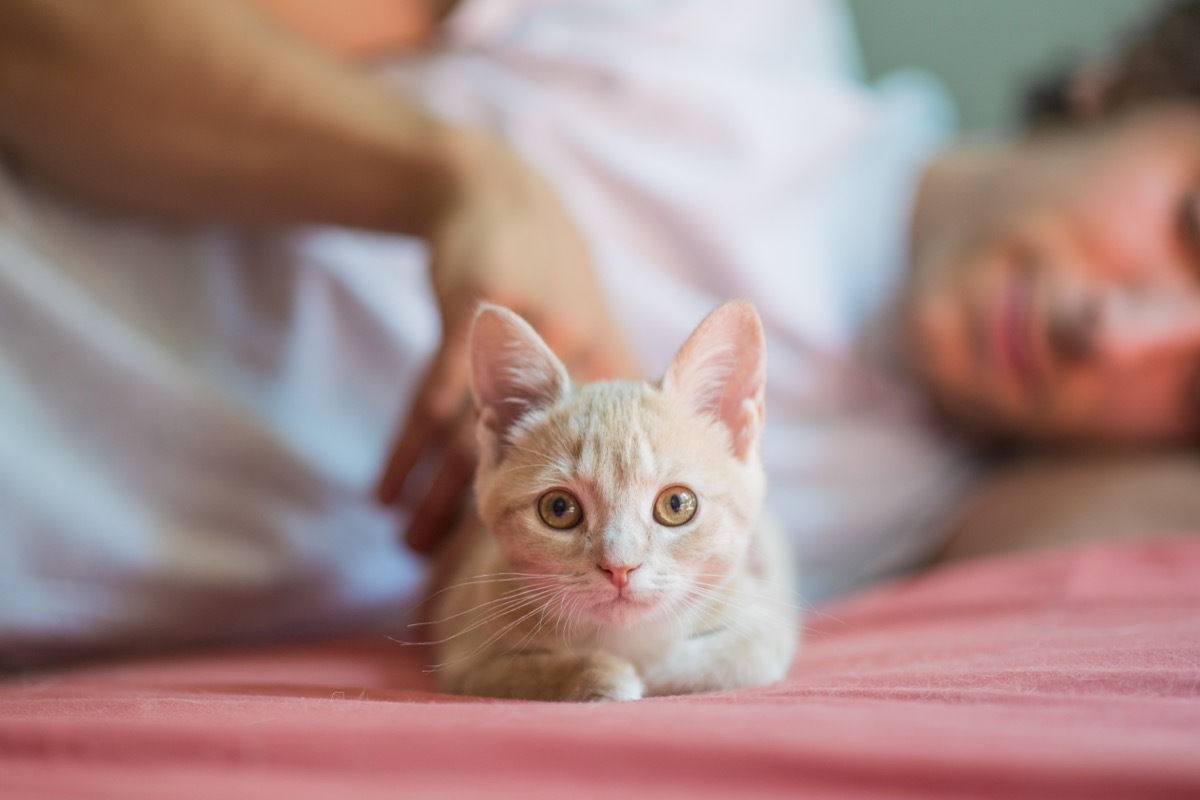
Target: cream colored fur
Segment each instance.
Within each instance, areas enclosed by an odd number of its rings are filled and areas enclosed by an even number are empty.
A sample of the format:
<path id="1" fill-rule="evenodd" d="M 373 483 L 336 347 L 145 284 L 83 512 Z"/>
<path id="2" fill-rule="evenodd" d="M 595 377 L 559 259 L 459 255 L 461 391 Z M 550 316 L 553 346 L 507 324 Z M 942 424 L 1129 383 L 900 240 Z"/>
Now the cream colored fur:
<path id="1" fill-rule="evenodd" d="M 561 363 L 522 319 L 506 309 L 487 305 L 478 312 L 472 333 L 471 358 L 481 455 L 475 485 L 479 513 L 463 556 L 452 566 L 446 587 L 435 596 L 434 629 L 442 688 L 455 693 L 546 700 L 616 700 L 767 684 L 783 678 L 794 654 L 798 627 L 789 558 L 780 533 L 763 519 L 761 509 L 765 481 L 759 458 L 765 356 L 761 326 L 751 305 L 733 301 L 712 312 L 683 346 L 661 383 L 609 382 L 572 387 Z M 679 484 L 690 489 L 699 501 L 692 521 L 674 528 L 657 523 L 652 510 L 660 491 Z M 559 531 L 541 520 L 538 499 L 557 488 L 576 496 L 584 516 L 577 528 Z M 621 587 L 613 576 L 626 568 L 629 583 Z"/>

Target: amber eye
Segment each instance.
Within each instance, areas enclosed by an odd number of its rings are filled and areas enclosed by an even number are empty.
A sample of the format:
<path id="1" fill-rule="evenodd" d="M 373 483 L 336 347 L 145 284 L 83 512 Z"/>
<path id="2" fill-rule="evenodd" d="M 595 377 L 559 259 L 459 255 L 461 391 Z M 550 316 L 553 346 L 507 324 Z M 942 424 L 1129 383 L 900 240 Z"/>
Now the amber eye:
<path id="1" fill-rule="evenodd" d="M 572 494 L 562 490 L 553 490 L 542 495 L 538 502 L 538 513 L 544 523 L 551 527 L 558 529 L 570 529 L 576 527 L 582 521 L 583 513 L 578 501 Z"/>
<path id="2" fill-rule="evenodd" d="M 692 519 L 697 509 L 697 500 L 694 494 L 684 486 L 672 486 L 662 491 L 657 497 L 654 507 L 654 517 L 662 525 L 673 527 L 683 525 Z"/>

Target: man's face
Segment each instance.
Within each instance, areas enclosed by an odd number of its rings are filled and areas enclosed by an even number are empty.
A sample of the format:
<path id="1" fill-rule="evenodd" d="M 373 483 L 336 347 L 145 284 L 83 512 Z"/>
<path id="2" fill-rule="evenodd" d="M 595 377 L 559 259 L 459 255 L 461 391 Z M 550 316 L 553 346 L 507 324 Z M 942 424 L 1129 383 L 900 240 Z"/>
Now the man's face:
<path id="1" fill-rule="evenodd" d="M 998 158 L 996 167 L 977 182 L 966 201 L 941 209 L 926 243 L 917 249 L 905 299 L 908 342 L 918 367 L 940 405 L 953 418 L 981 432 L 1039 440 L 1136 442 L 1178 439 L 1200 433 L 1200 109 L 1142 112 L 1085 132 L 1066 133 L 1034 141 Z"/>

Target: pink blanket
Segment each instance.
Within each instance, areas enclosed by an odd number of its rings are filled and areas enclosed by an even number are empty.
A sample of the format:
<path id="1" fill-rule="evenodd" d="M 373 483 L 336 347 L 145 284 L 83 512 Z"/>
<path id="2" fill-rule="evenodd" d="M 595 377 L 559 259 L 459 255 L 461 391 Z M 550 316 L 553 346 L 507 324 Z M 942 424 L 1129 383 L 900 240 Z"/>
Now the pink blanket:
<path id="1" fill-rule="evenodd" d="M 785 684 L 755 690 L 604 705 L 563 705 L 478 700 L 440 696 L 420 668 L 430 654 L 381 638 L 194 653 L 34 675 L 0 683 L 0 797 L 259 798 L 489 797 L 865 797 L 1200 797 L 1200 538 L 1183 538 L 969 563 L 882 588 L 810 615 L 805 647 Z"/>

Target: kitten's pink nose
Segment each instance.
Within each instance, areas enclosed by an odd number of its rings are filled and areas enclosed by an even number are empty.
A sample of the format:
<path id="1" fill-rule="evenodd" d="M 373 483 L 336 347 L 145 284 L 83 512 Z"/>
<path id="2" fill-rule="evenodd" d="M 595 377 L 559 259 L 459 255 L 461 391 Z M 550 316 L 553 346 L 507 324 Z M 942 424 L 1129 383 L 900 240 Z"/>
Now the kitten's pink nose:
<path id="1" fill-rule="evenodd" d="M 598 567 L 608 575 L 610 581 L 618 588 L 622 588 L 628 584 L 629 574 L 640 567 L 640 564 L 632 566 L 618 565 L 611 565 L 603 563 L 598 563 Z"/>

